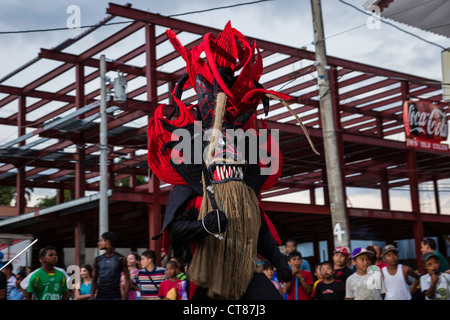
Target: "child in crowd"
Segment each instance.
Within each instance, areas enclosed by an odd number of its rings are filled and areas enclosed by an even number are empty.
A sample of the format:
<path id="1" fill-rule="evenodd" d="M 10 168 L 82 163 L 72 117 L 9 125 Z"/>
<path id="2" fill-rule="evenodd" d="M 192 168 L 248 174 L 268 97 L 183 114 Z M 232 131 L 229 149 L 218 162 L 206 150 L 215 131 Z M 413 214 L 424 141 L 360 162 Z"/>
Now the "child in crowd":
<path id="1" fill-rule="evenodd" d="M 421 246 L 420 250 L 423 254 L 427 252 L 433 252 L 437 257 L 440 263 L 440 272 L 450 272 L 450 267 L 447 261 L 443 255 L 438 251 L 437 250 L 436 242 L 434 239 L 430 238 L 426 238 L 421 242 Z"/>
<path id="2" fill-rule="evenodd" d="M 183 281 L 187 279 L 187 277 L 185 273 L 184 272 L 185 266 L 183 262 L 179 259 L 175 257 L 173 257 L 169 259 L 171 260 L 169 261 L 174 261 L 177 265 L 177 275 L 178 279 L 182 280 Z"/>
<path id="3" fill-rule="evenodd" d="M 160 298 L 158 294 L 160 284 L 164 281 L 165 277 L 165 268 L 156 266 L 156 253 L 152 250 L 145 250 L 141 255 L 141 266 L 142 268 L 134 278 L 134 282 L 138 285 L 140 292 L 140 300 L 159 300 Z"/>
<path id="4" fill-rule="evenodd" d="M 422 261 L 427 272 L 427 274 L 420 276 L 420 283 L 421 289 L 425 296 L 425 300 L 450 300 L 450 274 L 440 272 L 440 264 L 439 257 L 433 252 L 425 252 L 422 256 Z"/>
<path id="5" fill-rule="evenodd" d="M 12 271 L 13 269 L 13 264 L 11 263 L 9 263 L 9 265 L 7 260 L 5 263 L 6 266 L 1 271 L 6 277 L 7 286 L 6 291 L 6 300 L 9 300 L 9 296 L 12 289 L 16 287 L 16 278 Z"/>
<path id="6" fill-rule="evenodd" d="M 64 273 L 54 268 L 58 261 L 58 256 L 55 248 L 51 246 L 46 246 L 39 252 L 39 257 L 42 267 L 32 275 L 29 282 L 27 291 L 25 296 L 26 300 L 31 300 L 33 295 L 37 300 L 68 300 L 70 293 Z"/>
<path id="7" fill-rule="evenodd" d="M 386 245 L 382 252 L 382 258 L 387 264 L 387 266 L 381 269 L 386 287 L 386 293 L 385 300 L 412 300 L 412 294 L 419 283 L 420 275 L 415 272 L 411 267 L 405 265 L 399 264 L 399 260 L 398 249 L 393 245 Z M 407 281 L 409 275 L 415 279 L 410 289 Z"/>
<path id="8" fill-rule="evenodd" d="M 383 300 L 386 289 L 381 273 L 377 267 L 378 271 L 368 267 L 371 266 L 371 257 L 373 253 L 364 248 L 359 247 L 353 250 L 352 255 L 352 262 L 356 268 L 356 272 L 347 278 L 345 287 L 346 289 L 345 300 Z"/>
<path id="9" fill-rule="evenodd" d="M 263 265 L 263 272 L 267 277 L 273 284 L 282 297 L 283 295 L 283 289 L 281 285 L 281 284 L 274 280 L 274 276 L 275 270 L 274 266 L 267 260 L 264 260 Z"/>
<path id="10" fill-rule="evenodd" d="M 317 285 L 317 287 L 313 296 L 313 300 L 344 300 L 345 292 L 344 285 L 341 280 L 334 280 L 334 270 L 333 265 L 330 261 L 326 261 L 320 264 L 320 272 L 322 279 Z"/>
<path id="11" fill-rule="evenodd" d="M 298 251 L 294 251 L 289 254 L 288 258 L 288 262 L 292 270 L 292 275 L 293 277 L 291 281 L 285 283 L 284 291 L 287 295 L 288 300 L 311 300 L 310 295 L 312 291 L 313 282 L 313 278 L 311 272 L 300 269 L 302 263 L 302 259 L 301 255 Z"/>
<path id="12" fill-rule="evenodd" d="M 161 299 L 168 300 L 180 300 L 178 292 L 180 292 L 181 287 L 177 288 L 175 287 L 183 281 L 177 277 L 178 271 L 178 264 L 174 261 L 168 261 L 166 265 L 166 272 L 167 279 L 162 282 L 159 287 L 158 295 Z"/>
<path id="13" fill-rule="evenodd" d="M 177 277 L 182 281 L 176 285 L 177 295 L 178 293 L 178 299 L 183 300 L 189 300 L 190 288 L 190 282 L 189 278 L 186 273 L 187 273 L 187 266 L 181 258 L 172 257 L 169 261 L 174 261 L 176 262 L 178 266 L 177 271 Z"/>
<path id="14" fill-rule="evenodd" d="M 20 271 L 20 272 L 16 274 L 16 287 L 11 290 L 8 301 L 9 300 L 24 300 L 24 291 L 20 286 L 20 284 L 22 281 L 26 276 L 26 272 L 24 271 Z"/>
<path id="15" fill-rule="evenodd" d="M 323 279 L 322 275 L 320 271 L 321 263 L 318 263 L 314 268 L 314 274 L 313 274 L 316 280 L 315 280 L 312 291 L 311 297 L 313 297 L 315 295 L 315 291 L 317 287 L 318 283 L 320 283 Z"/>
<path id="16" fill-rule="evenodd" d="M 333 260 L 334 268 L 334 277 L 336 280 L 340 280 L 345 285 L 347 278 L 354 273 L 354 271 L 348 267 L 349 257 L 350 253 L 349 251 L 346 247 L 340 246 L 334 250 L 332 260 Z"/>

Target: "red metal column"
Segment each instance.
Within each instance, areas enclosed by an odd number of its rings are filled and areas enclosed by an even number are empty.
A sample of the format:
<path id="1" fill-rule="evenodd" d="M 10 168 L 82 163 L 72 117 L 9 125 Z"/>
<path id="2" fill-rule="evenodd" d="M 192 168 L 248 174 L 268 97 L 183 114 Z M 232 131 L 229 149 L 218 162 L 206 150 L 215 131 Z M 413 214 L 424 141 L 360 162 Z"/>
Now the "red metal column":
<path id="1" fill-rule="evenodd" d="M 24 213 L 26 205 L 25 192 L 25 176 L 26 174 L 24 165 L 20 165 L 17 169 L 16 182 L 16 205 L 17 215 Z M 17 118 L 18 136 L 20 137 L 26 133 L 26 96 L 22 95 L 19 98 L 18 116 Z M 18 143 L 18 147 L 25 145 L 25 140 Z"/>
<path id="2" fill-rule="evenodd" d="M 75 198 L 77 199 L 85 196 L 85 189 L 86 191 L 85 180 L 86 180 L 84 167 L 85 155 L 85 151 L 83 141 L 81 137 L 80 143 L 77 147 L 76 151 L 75 176 Z M 77 64 L 75 69 L 76 73 L 76 108 L 77 110 L 85 106 L 84 70 L 84 66 L 80 64 Z M 83 119 L 84 115 L 81 115 L 76 118 Z"/>
<path id="3" fill-rule="evenodd" d="M 155 29 L 155 25 L 151 24 L 145 24 L 146 42 L 145 48 L 146 52 L 146 64 L 145 69 L 147 80 L 147 97 L 148 101 L 152 104 L 153 111 L 157 105 L 157 91 L 156 54 L 156 44 Z"/>
<path id="4" fill-rule="evenodd" d="M 146 64 L 145 69 L 147 81 L 147 98 L 150 102 L 153 110 L 155 110 L 157 103 L 157 85 L 156 62 L 156 48 L 155 25 L 151 24 L 145 24 L 146 44 L 145 43 L 146 55 Z M 157 256 L 157 264 L 161 264 L 161 251 L 162 245 L 160 240 L 155 241 L 150 238 L 159 233 L 161 229 L 161 213 L 159 180 L 154 173 L 150 175 L 150 170 L 149 172 L 149 187 L 148 191 L 153 195 L 153 204 L 149 205 L 149 248 L 155 251 Z"/>
<path id="5" fill-rule="evenodd" d="M 439 189 L 438 183 L 435 174 L 433 177 L 434 195 L 435 199 L 436 211 L 437 214 L 441 214 L 440 202 Z"/>
<path id="6" fill-rule="evenodd" d="M 382 209 L 385 210 L 390 210 L 389 191 L 389 187 L 387 171 L 386 169 L 381 169 L 380 172 L 380 187 L 381 191 Z"/>
<path id="7" fill-rule="evenodd" d="M 314 187 L 310 187 L 309 190 L 310 203 L 311 205 L 315 205 L 316 203 L 315 189 Z"/>
<path id="8" fill-rule="evenodd" d="M 57 191 L 57 199 L 56 197 L 57 204 L 60 204 L 64 202 L 64 185 L 65 185 L 64 181 L 60 181 L 62 182 L 59 182 L 59 187 Z"/>
<path id="9" fill-rule="evenodd" d="M 330 200 L 328 186 L 328 179 L 325 168 L 324 167 L 321 171 L 322 181 L 323 189 L 324 205 L 328 207 L 330 206 Z"/>
<path id="10" fill-rule="evenodd" d="M 80 267 L 84 264 L 86 263 L 85 254 L 85 240 L 84 223 L 81 221 L 77 221 L 79 222 L 75 222 L 74 227 L 75 247 L 74 245 L 75 251 L 75 265 L 80 266 Z"/>
<path id="11" fill-rule="evenodd" d="M 415 151 L 412 149 L 407 150 L 407 166 L 410 189 L 412 207 L 412 211 L 416 214 L 416 220 L 414 224 L 414 229 L 415 249 L 417 262 L 419 271 L 423 274 L 424 270 L 422 265 L 421 258 L 422 254 L 420 250 L 420 245 L 424 237 L 424 232 L 422 220 L 422 214 L 420 210 L 420 205 L 418 185 L 417 171 L 417 167 Z"/>
<path id="12" fill-rule="evenodd" d="M 161 240 L 155 240 L 157 241 L 151 239 L 154 235 L 159 234 L 161 230 L 161 215 L 160 192 L 160 187 L 159 189 L 160 182 L 156 175 L 152 174 L 149 181 L 149 191 L 153 196 L 153 203 L 149 205 L 149 249 L 154 250 L 157 256 L 157 260 L 156 262 L 159 266 L 161 262 L 161 251 L 162 247 Z"/>

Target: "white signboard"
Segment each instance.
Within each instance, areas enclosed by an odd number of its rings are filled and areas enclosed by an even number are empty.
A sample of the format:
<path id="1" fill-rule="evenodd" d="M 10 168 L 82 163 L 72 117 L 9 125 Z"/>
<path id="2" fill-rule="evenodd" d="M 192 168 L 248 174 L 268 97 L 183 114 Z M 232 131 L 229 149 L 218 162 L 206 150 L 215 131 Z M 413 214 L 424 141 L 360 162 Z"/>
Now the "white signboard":
<path id="1" fill-rule="evenodd" d="M 14 238 L 14 235 L 2 236 L 4 235 L 0 234 L 0 250 L 3 254 L 3 264 L 8 261 L 12 259 L 29 245 L 33 241 L 30 238 L 17 235 L 17 238 Z M 31 248 L 26 252 L 25 252 L 18 257 L 12 262 L 13 268 L 13 273 L 17 272 L 18 267 L 23 266 L 31 266 Z"/>

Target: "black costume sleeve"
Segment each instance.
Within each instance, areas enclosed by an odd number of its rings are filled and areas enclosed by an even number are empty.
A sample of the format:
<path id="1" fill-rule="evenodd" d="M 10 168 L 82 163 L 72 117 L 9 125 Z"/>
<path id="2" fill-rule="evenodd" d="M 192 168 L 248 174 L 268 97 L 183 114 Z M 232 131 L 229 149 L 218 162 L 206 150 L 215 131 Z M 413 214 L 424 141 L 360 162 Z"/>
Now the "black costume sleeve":
<path id="1" fill-rule="evenodd" d="M 197 220 L 198 216 L 197 208 L 193 207 L 178 214 L 168 227 L 169 234 L 173 242 L 188 242 L 201 239 L 211 234 L 207 232 L 217 233 L 219 230 L 218 218 L 220 222 L 220 232 L 225 232 L 228 221 L 225 215 L 222 211 L 212 211 L 205 215 L 203 223 L 202 220 Z"/>
<path id="2" fill-rule="evenodd" d="M 284 255 L 280 251 L 274 239 L 273 238 L 267 225 L 264 221 L 262 221 L 258 240 L 258 253 L 268 260 L 276 267 L 278 279 L 284 282 L 290 281 L 292 278 L 292 273 L 287 263 Z"/>

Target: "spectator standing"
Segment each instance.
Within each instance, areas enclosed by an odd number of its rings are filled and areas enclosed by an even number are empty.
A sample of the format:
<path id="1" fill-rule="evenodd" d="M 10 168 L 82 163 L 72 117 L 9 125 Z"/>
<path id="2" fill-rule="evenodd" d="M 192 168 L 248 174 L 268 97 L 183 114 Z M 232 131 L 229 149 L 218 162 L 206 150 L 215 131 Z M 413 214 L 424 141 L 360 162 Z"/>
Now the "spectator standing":
<path id="1" fill-rule="evenodd" d="M 98 250 L 105 250 L 105 253 L 95 258 L 93 265 L 93 278 L 90 299 L 105 300 L 126 300 L 126 295 L 128 291 L 130 279 L 126 259 L 120 253 L 116 252 L 116 248 L 118 241 L 116 234 L 111 231 L 109 231 L 102 234 L 98 242 Z M 123 272 L 125 277 L 125 287 L 127 288 L 126 292 L 122 292 L 120 288 L 120 282 L 121 272 Z"/>
<path id="2" fill-rule="evenodd" d="M 425 300 L 450 300 L 450 275 L 446 273 L 442 273 L 440 270 L 440 261 L 438 257 L 435 252 L 425 252 L 422 257 L 422 261 L 427 274 L 420 276 L 420 283 L 421 289 L 425 296 Z"/>
<path id="3" fill-rule="evenodd" d="M 11 263 L 7 264 L 8 262 L 9 261 L 5 262 L 5 266 L 6 265 L 2 270 L 1 272 L 5 273 L 7 285 L 6 290 L 6 299 L 9 300 L 9 296 L 11 292 L 16 286 L 16 278 L 12 271 L 13 267 L 13 264 Z"/>
<path id="4" fill-rule="evenodd" d="M 314 282 L 311 272 L 305 270 L 301 270 L 300 268 L 302 261 L 302 256 L 298 251 L 294 251 L 289 254 L 288 258 L 288 262 L 291 268 L 292 272 L 292 277 L 291 281 L 285 283 L 284 287 L 284 291 L 287 295 L 287 300 L 311 300 L 310 296 Z"/>
<path id="5" fill-rule="evenodd" d="M 75 300 L 86 300 L 90 298 L 91 291 L 92 287 L 92 266 L 89 264 L 84 264 L 80 269 L 80 274 L 81 280 L 80 282 L 76 284 L 75 293 Z"/>
<path id="6" fill-rule="evenodd" d="M 178 271 L 178 264 L 174 261 L 168 261 L 166 265 L 166 270 L 165 272 L 167 279 L 161 282 L 159 286 L 158 292 L 158 296 L 162 299 L 167 300 L 180 300 L 178 293 L 181 289 L 175 287 L 180 284 L 181 284 L 182 280 L 177 277 Z"/>
<path id="7" fill-rule="evenodd" d="M 405 265 L 399 264 L 399 260 L 398 249 L 393 245 L 388 245 L 384 247 L 382 254 L 383 260 L 387 261 L 387 267 L 381 269 L 386 287 L 386 291 L 385 300 L 412 300 L 412 294 L 419 283 L 420 275 L 415 272 L 411 267 Z M 407 282 L 409 275 L 415 279 L 410 289 Z"/>
<path id="8" fill-rule="evenodd" d="M 157 300 L 161 298 L 158 295 L 159 287 L 161 283 L 165 280 L 165 268 L 156 266 L 156 253 L 152 250 L 145 250 L 141 255 L 141 266 L 142 268 L 135 277 L 135 281 L 139 287 L 141 295 L 140 296 L 140 300 Z"/>
<path id="9" fill-rule="evenodd" d="M 171 261 L 175 261 L 178 265 L 177 276 L 182 282 L 178 285 L 177 284 L 177 289 L 179 297 L 182 300 L 188 300 L 190 289 L 190 282 L 189 278 L 186 273 L 187 273 L 187 266 L 185 262 L 180 258 L 173 257 L 169 260 Z"/>
<path id="10" fill-rule="evenodd" d="M 342 246 L 338 246 L 333 252 L 333 256 L 332 258 L 334 266 L 334 278 L 341 281 L 345 285 L 347 278 L 354 273 L 354 270 L 350 269 L 348 266 L 349 259 L 350 255 L 350 252 L 348 248 Z"/>
<path id="11" fill-rule="evenodd" d="M 365 248 L 360 247 L 353 250 L 352 255 L 352 262 L 355 266 L 357 271 L 347 278 L 345 288 L 346 289 L 345 300 L 382 300 L 385 293 L 386 289 L 381 272 L 369 268 L 371 265 L 371 257 L 373 253 Z"/>
<path id="12" fill-rule="evenodd" d="M 440 272 L 447 272 L 450 268 L 448 263 L 444 256 L 438 251 L 437 252 L 437 248 L 435 240 L 431 238 L 425 238 L 421 243 L 421 249 L 422 254 L 424 254 L 428 252 L 432 252 L 436 255 L 440 262 Z"/>
<path id="13" fill-rule="evenodd" d="M 23 292 L 26 292 L 29 284 L 30 279 L 33 274 L 39 270 L 40 269 L 37 269 L 31 272 L 28 267 L 27 272 L 27 276 L 20 282 L 20 286 L 23 290 Z M 70 278 L 65 269 L 58 267 L 55 266 L 54 269 L 57 270 L 61 272 L 65 275 L 66 281 L 68 284 L 70 280 Z M 72 291 L 70 288 L 69 289 L 69 291 Z"/>
<path id="14" fill-rule="evenodd" d="M 139 289 L 137 285 L 133 280 L 138 273 L 140 268 L 140 255 L 136 252 L 133 251 L 128 254 L 127 259 L 127 264 L 129 273 L 130 283 L 130 287 L 128 288 L 127 300 L 139 300 L 139 296 L 140 294 Z M 127 290 L 125 287 L 125 276 L 123 272 L 121 274 L 121 285 L 122 295 L 125 295 L 125 290 Z"/>
<path id="15" fill-rule="evenodd" d="M 285 242 L 285 251 L 286 259 L 288 259 L 289 254 L 294 251 L 298 251 L 297 248 L 297 244 L 295 240 L 290 239 Z M 311 269 L 309 263 L 306 259 L 302 259 L 302 264 L 300 268 L 302 270 L 310 271 L 311 273 Z"/>
<path id="16" fill-rule="evenodd" d="M 26 276 L 26 272 L 23 270 L 16 274 L 16 284 L 15 288 L 13 288 L 9 296 L 9 299 L 7 300 L 24 300 L 24 290 L 21 288 L 20 284 L 22 281 Z"/>
<path id="17" fill-rule="evenodd" d="M 275 280 L 274 279 L 275 268 L 274 267 L 268 260 L 264 260 L 263 263 L 263 272 L 272 283 L 280 294 L 282 297 L 283 295 L 283 289 L 281 284 Z"/>
<path id="18" fill-rule="evenodd" d="M 314 273 L 313 276 L 315 277 L 315 281 L 313 287 L 311 296 L 313 297 L 315 295 L 315 291 L 317 287 L 318 283 L 320 283 L 323 279 L 320 269 L 321 265 L 321 263 L 320 263 L 316 265 L 314 269 Z"/>
<path id="19" fill-rule="evenodd" d="M 322 280 L 318 284 L 313 296 L 313 300 L 344 300 L 345 292 L 344 285 L 341 280 L 334 280 L 334 271 L 332 262 L 325 261 L 320 265 L 319 269 L 321 274 Z"/>
<path id="20" fill-rule="evenodd" d="M 185 265 L 182 260 L 179 259 L 175 257 L 171 257 L 169 261 L 174 261 L 177 265 L 177 277 L 181 280 L 183 281 L 187 279 L 187 276 L 184 271 L 185 269 Z"/>
<path id="21" fill-rule="evenodd" d="M 0 300 L 6 300 L 6 294 L 7 282 L 6 275 L 2 272 L 0 272 Z"/>
<path id="22" fill-rule="evenodd" d="M 285 242 L 285 251 L 286 259 L 292 251 L 297 251 L 297 245 L 295 241 L 295 240 L 290 239 Z"/>
<path id="23" fill-rule="evenodd" d="M 377 266 L 381 269 L 383 269 L 385 266 L 386 268 L 388 264 L 384 261 L 383 256 L 382 248 L 381 247 L 377 245 L 373 245 L 373 247 L 375 251 L 375 258 L 376 256 L 375 265 Z"/>
<path id="24" fill-rule="evenodd" d="M 58 256 L 55 248 L 51 246 L 47 246 L 40 250 L 39 257 L 42 267 L 31 275 L 25 297 L 26 300 L 31 300 L 33 295 L 37 300 L 68 300 L 71 293 L 68 288 L 66 278 L 63 272 L 62 272 L 54 268 L 58 261 Z"/>

